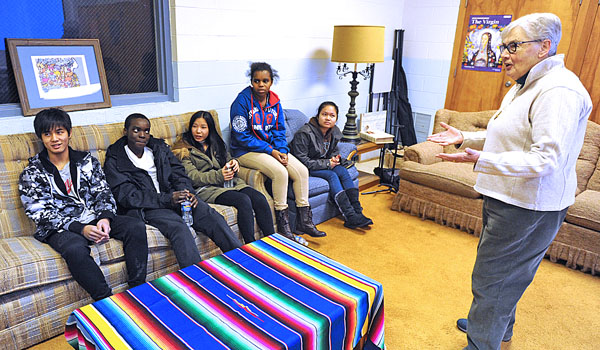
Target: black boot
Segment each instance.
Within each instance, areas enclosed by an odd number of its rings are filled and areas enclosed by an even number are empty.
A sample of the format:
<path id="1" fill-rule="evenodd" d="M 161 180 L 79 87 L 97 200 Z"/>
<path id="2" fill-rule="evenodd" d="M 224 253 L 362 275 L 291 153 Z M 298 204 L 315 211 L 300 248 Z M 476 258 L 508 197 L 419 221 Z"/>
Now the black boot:
<path id="1" fill-rule="evenodd" d="M 358 188 L 349 188 L 351 189 L 346 189 L 345 191 L 352 206 L 357 214 L 358 214 L 362 221 L 362 225 L 359 226 L 362 227 L 373 224 L 373 221 L 369 218 L 363 215 L 363 209 L 359 201 L 359 192 Z"/>
<path id="2" fill-rule="evenodd" d="M 310 206 L 305 207 L 297 207 L 297 220 L 296 231 L 301 234 L 307 234 L 313 237 L 322 237 L 326 236 L 326 233 L 317 229 L 314 224 L 312 218 L 312 212 Z"/>
<path id="3" fill-rule="evenodd" d="M 277 226 L 278 233 L 285 237 L 289 239 L 297 242 L 303 245 L 308 246 L 308 242 L 304 238 L 299 236 L 292 233 L 289 223 L 289 213 L 287 208 L 282 210 L 275 210 Z"/>
<path id="4" fill-rule="evenodd" d="M 349 199 L 345 191 L 340 191 L 335 195 L 334 200 L 344 219 L 344 226 L 352 229 L 364 226 L 364 223 L 361 218 L 356 212 Z"/>
<path id="5" fill-rule="evenodd" d="M 291 230 L 289 223 L 289 215 L 287 207 L 286 209 L 280 210 L 275 210 L 276 221 L 277 225 L 277 229 L 278 233 L 285 237 L 289 239 L 294 240 L 294 236 Z"/>

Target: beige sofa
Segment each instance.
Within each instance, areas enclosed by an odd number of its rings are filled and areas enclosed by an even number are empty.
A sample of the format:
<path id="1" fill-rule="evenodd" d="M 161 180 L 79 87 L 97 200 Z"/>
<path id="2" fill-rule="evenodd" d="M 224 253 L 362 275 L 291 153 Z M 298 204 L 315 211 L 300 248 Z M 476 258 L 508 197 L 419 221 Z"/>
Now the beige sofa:
<path id="1" fill-rule="evenodd" d="M 0 136 L 0 349 L 21 349 L 48 339 L 63 332 L 66 319 L 72 311 L 93 301 L 88 295 L 72 278 L 61 256 L 48 246 L 33 238 L 34 224 L 25 214 L 19 197 L 17 184 L 19 175 L 28 163 L 28 158 L 41 151 L 43 146 L 34 133 Z M 122 136 L 123 123 L 115 123 L 95 126 L 73 127 L 71 145 L 74 149 L 88 150 L 103 163 L 107 146 Z M 121 242 L 112 239 L 106 244 L 92 247 L 92 255 L 101 268 L 114 292 L 119 292 L 127 289 L 125 265 Z M 147 226 L 149 248 L 148 281 L 177 270 L 178 266 L 168 241 L 155 228 Z M 155 137 L 164 138 L 171 145 L 187 126 L 191 113 L 180 115 L 151 119 L 152 133 Z M 204 260 L 221 253 L 214 243 L 199 233 L 195 239 Z M 241 175 L 248 183 L 265 194 L 264 179 L 259 172 L 241 169 Z M 214 205 L 242 240 L 236 221 L 237 215 L 232 207 Z M 211 111 L 215 117 L 217 112 Z"/>
<path id="2" fill-rule="evenodd" d="M 479 236 L 482 229 L 482 196 L 473 189 L 477 174 L 472 171 L 472 164 L 463 164 L 442 161 L 434 156 L 442 151 L 451 153 L 459 151 L 453 146 L 443 147 L 430 142 L 424 142 L 406 148 L 400 172 L 399 190 L 393 201 L 392 210 L 408 212 L 424 219 L 430 219 L 440 224 L 460 229 Z M 569 208 L 567 216 L 547 254 L 550 260 L 563 262 L 569 267 L 594 274 L 600 271 L 600 125 L 592 122 L 588 122 L 584 143 L 577 162 L 578 186 L 575 203 Z M 443 130 L 439 123 L 444 122 L 461 130 L 470 131 L 484 130 L 489 119 L 495 111 L 473 112 L 459 112 L 442 109 L 436 112 L 433 134 Z"/>

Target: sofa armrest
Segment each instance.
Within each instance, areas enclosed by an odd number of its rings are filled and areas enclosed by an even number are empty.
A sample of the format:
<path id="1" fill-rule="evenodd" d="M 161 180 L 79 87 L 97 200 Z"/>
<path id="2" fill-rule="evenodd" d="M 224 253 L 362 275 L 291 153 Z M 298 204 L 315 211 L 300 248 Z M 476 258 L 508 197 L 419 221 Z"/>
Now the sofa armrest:
<path id="1" fill-rule="evenodd" d="M 436 154 L 443 152 L 443 147 L 440 145 L 429 141 L 425 141 L 405 148 L 404 159 L 406 161 L 412 161 L 426 165 L 428 165 L 436 163 L 441 162 L 441 159 L 436 157 Z"/>
<path id="2" fill-rule="evenodd" d="M 339 142 L 338 145 L 341 157 L 342 158 L 348 159 L 349 156 L 354 156 L 353 152 L 357 151 L 357 147 L 355 144 L 347 142 Z"/>
<path id="3" fill-rule="evenodd" d="M 245 181 L 248 185 L 262 193 L 267 194 L 265 183 L 266 178 L 264 174 L 262 174 L 259 170 L 247 168 L 240 166 L 238 176 Z"/>
<path id="4" fill-rule="evenodd" d="M 253 169 L 247 168 L 240 166 L 238 176 L 246 182 L 250 186 L 256 190 L 262 193 L 266 198 L 272 210 L 274 210 L 274 205 L 272 197 L 268 192 L 265 183 L 267 178 L 264 174 L 257 170 Z"/>

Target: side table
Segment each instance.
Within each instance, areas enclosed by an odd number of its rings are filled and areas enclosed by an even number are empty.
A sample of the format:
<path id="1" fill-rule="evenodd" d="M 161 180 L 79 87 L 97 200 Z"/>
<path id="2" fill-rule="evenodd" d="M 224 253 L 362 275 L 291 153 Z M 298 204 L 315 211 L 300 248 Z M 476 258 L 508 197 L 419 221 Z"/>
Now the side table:
<path id="1" fill-rule="evenodd" d="M 380 178 L 372 173 L 364 172 L 359 170 L 359 174 L 358 178 L 359 182 L 359 191 L 362 191 L 372 186 L 379 184 Z M 357 150 L 352 156 L 361 154 L 381 149 L 384 147 L 384 144 L 378 144 L 370 141 L 362 140 L 357 146 Z"/>

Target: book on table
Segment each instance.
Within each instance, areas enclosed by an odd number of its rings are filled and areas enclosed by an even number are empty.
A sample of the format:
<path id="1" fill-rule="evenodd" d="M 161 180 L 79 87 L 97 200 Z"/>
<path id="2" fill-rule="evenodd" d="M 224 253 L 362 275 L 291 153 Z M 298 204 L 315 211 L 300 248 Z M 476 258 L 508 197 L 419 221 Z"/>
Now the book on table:
<path id="1" fill-rule="evenodd" d="M 378 144 L 394 143 L 394 135 L 382 131 L 374 130 L 366 130 L 360 132 L 360 137 L 365 140 Z"/>
<path id="2" fill-rule="evenodd" d="M 361 113 L 360 124 L 360 137 L 365 140 L 378 144 L 394 143 L 394 135 L 385 132 L 386 126 L 387 111 L 383 110 L 379 111 L 366 113 Z"/>

